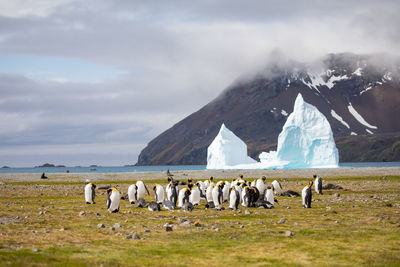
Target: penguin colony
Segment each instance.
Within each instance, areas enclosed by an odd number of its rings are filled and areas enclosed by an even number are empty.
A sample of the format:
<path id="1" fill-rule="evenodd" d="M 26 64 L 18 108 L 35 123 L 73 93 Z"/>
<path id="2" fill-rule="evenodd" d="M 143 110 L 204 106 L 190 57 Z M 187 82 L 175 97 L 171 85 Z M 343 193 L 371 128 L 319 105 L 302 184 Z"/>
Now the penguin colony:
<path id="1" fill-rule="evenodd" d="M 275 179 L 270 185 L 265 184 L 266 177 L 264 176 L 251 182 L 245 181 L 242 174 L 239 179 L 234 179 L 231 183 L 227 181 L 219 181 L 215 184 L 213 176 L 205 181 L 194 182 L 190 177 L 187 182 L 175 181 L 172 177 L 168 177 L 168 183 L 165 188 L 161 185 L 157 184 L 153 187 L 154 197 L 154 202 L 146 203 L 144 197 L 151 194 L 143 181 L 138 181 L 134 184 L 130 185 L 126 195 L 121 197 L 121 194 L 116 187 L 106 187 L 107 195 L 106 208 L 111 213 L 118 212 L 120 207 L 120 199 L 127 200 L 133 205 L 144 208 L 146 207 L 151 211 L 160 211 L 161 207 L 167 210 L 172 210 L 179 208 L 185 211 L 192 211 L 194 207 L 200 205 L 201 200 L 205 201 L 205 208 L 220 210 L 225 209 L 221 206 L 225 202 L 229 202 L 229 209 L 237 210 L 239 206 L 271 209 L 278 201 L 275 197 L 276 195 L 294 197 L 301 196 L 297 192 L 290 190 L 283 192 L 281 184 Z M 312 196 L 312 187 L 314 183 L 317 194 L 322 194 L 322 180 L 319 176 L 313 175 L 314 181 L 311 180 L 303 189 L 301 193 L 302 205 L 305 208 L 311 208 Z M 95 204 L 95 191 L 96 185 L 86 179 L 84 190 L 85 200 L 86 204 Z M 179 185 L 185 185 L 179 190 Z"/>

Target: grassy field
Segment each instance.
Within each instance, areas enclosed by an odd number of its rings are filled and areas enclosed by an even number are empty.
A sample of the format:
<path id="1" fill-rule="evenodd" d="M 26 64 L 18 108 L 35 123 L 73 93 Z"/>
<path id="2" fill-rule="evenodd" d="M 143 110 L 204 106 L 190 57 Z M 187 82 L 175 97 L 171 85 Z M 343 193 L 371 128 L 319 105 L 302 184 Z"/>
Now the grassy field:
<path id="1" fill-rule="evenodd" d="M 0 186 L 0 266 L 25 266 L 35 265 L 44 266 L 89 266 L 94 265 L 113 266 L 120 265 L 143 266 L 260 266 L 271 265 L 356 266 L 363 265 L 386 266 L 400 266 L 400 176 L 387 176 L 385 180 L 380 177 L 347 177 L 323 178 L 323 182 L 341 185 L 344 190 L 325 190 L 323 195 L 313 195 L 312 209 L 302 209 L 300 198 L 277 197 L 279 202 L 273 210 L 240 207 L 241 211 L 217 211 L 204 209 L 204 202 L 189 214 L 180 210 L 155 212 L 131 206 L 127 201 L 121 201 L 120 213 L 109 214 L 105 207 L 106 197 L 104 191 L 96 190 L 96 205 L 85 205 L 82 184 L 75 182 L 4 182 Z M 282 187 L 300 192 L 308 180 L 300 178 L 280 179 Z M 126 193 L 129 182 L 111 180 L 100 183 L 117 185 L 121 192 Z M 173 226 L 173 231 L 167 233 L 164 226 L 167 222 Z M 150 190 L 154 183 L 165 182 L 155 180 L 146 182 Z M 141 239 L 127 239 L 126 237 L 137 233 Z M 119 228 L 112 229 L 115 223 L 120 224 Z M 98 228 L 98 224 L 104 224 L 105 228 Z M 286 236 L 288 231 L 292 232 L 293 236 Z M 152 193 L 146 200 L 153 200 Z M 285 222 L 279 223 L 282 218 Z"/>

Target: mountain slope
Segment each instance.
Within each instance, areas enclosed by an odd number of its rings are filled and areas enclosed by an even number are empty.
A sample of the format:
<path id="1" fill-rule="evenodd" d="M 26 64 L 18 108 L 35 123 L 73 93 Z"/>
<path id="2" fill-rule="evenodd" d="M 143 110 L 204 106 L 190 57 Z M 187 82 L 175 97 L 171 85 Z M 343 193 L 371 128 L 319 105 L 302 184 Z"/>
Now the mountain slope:
<path id="1" fill-rule="evenodd" d="M 368 135 L 379 135 L 400 132 L 400 125 L 398 117 L 393 114 L 400 114 L 400 81 L 397 74 L 400 70 L 398 62 L 387 64 L 376 63 L 380 56 L 345 54 L 329 54 L 317 68 L 315 64 L 306 65 L 294 62 L 283 62 L 278 61 L 270 65 L 262 72 L 249 79 L 243 80 L 234 84 L 225 90 L 219 97 L 175 125 L 151 141 L 139 156 L 137 165 L 206 164 L 207 148 L 216 135 L 222 122 L 248 145 L 249 155 L 258 160 L 258 153 L 276 147 L 277 138 L 287 117 L 292 111 L 295 98 L 300 91 L 306 101 L 317 107 L 327 118 L 331 126 L 336 139 L 340 137 L 344 145 L 346 138 L 351 138 L 352 142 L 366 139 L 359 136 Z M 342 152 L 339 144 L 340 161 L 359 161 L 363 160 L 361 156 L 348 158 Z M 368 160 L 382 160 L 378 158 L 368 157 Z M 399 141 L 395 138 L 393 142 Z"/>

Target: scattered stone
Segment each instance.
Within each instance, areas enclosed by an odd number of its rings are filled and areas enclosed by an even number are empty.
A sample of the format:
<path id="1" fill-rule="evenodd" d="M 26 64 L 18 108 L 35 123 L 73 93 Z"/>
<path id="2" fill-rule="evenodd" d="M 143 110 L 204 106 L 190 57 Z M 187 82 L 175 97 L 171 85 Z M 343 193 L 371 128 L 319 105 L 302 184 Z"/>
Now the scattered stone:
<path id="1" fill-rule="evenodd" d="M 383 180 L 386 180 L 386 176 L 383 176 L 379 179 Z"/>
<path id="2" fill-rule="evenodd" d="M 111 232 L 112 231 L 115 231 L 115 227 L 110 227 Z"/>
<path id="3" fill-rule="evenodd" d="M 218 228 L 213 229 L 217 232 L 219 232 L 221 230 Z"/>
<path id="4" fill-rule="evenodd" d="M 332 184 L 328 183 L 330 184 L 323 185 L 322 188 L 326 190 L 330 190 L 331 189 L 336 190 L 340 190 L 344 188 L 338 185 Z"/>
<path id="5" fill-rule="evenodd" d="M 281 219 L 277 222 L 280 224 L 282 224 L 286 222 L 286 220 L 282 218 L 283 219 Z"/>
<path id="6" fill-rule="evenodd" d="M 41 211 L 40 210 L 39 215 L 43 215 L 44 213 L 45 212 Z"/>
<path id="7" fill-rule="evenodd" d="M 105 228 L 105 225 L 101 223 L 100 222 L 97 226 L 97 228 Z"/>
<path id="8" fill-rule="evenodd" d="M 166 232 L 172 232 L 173 231 L 173 227 L 169 225 L 168 224 L 165 228 Z"/>
<path id="9" fill-rule="evenodd" d="M 251 214 L 251 213 L 247 208 L 245 211 L 245 215 L 247 215 Z"/>
<path id="10" fill-rule="evenodd" d="M 237 239 L 237 237 L 231 236 L 230 235 L 229 239 Z"/>
<path id="11" fill-rule="evenodd" d="M 30 249 L 33 251 L 31 252 L 38 252 L 38 250 L 39 249 L 35 248 Z"/>
<path id="12" fill-rule="evenodd" d="M 148 229 L 145 230 L 146 233 L 150 233 L 151 231 Z"/>
<path id="13" fill-rule="evenodd" d="M 243 229 L 244 227 L 244 225 L 240 225 L 240 228 Z"/>
<path id="14" fill-rule="evenodd" d="M 338 221 L 333 222 L 336 224 L 337 224 L 341 223 Z"/>
<path id="15" fill-rule="evenodd" d="M 135 233 L 133 236 L 133 240 L 134 239 L 140 240 L 141 238 L 139 234 Z"/>
<path id="16" fill-rule="evenodd" d="M 195 221 L 194 224 L 195 227 L 201 227 L 201 225 L 199 221 Z"/>
<path id="17" fill-rule="evenodd" d="M 394 206 L 390 203 L 387 203 L 386 206 L 388 207 L 392 207 Z"/>
<path id="18" fill-rule="evenodd" d="M 81 211 L 80 213 L 79 211 L 79 216 L 85 216 L 86 215 L 85 211 Z"/>
<path id="19" fill-rule="evenodd" d="M 335 193 L 334 196 L 338 198 L 340 197 L 340 194 L 339 193 Z"/>
<path id="20" fill-rule="evenodd" d="M 128 235 L 127 234 L 126 239 L 132 239 L 133 237 L 133 235 Z"/>
<path id="21" fill-rule="evenodd" d="M 328 206 L 326 207 L 326 211 L 328 211 L 332 209 L 330 208 L 332 207 Z"/>
<path id="22" fill-rule="evenodd" d="M 289 237 L 294 236 L 294 233 L 290 231 L 286 231 L 285 234 L 286 237 Z"/>
<path id="23" fill-rule="evenodd" d="M 115 223 L 113 226 L 113 228 L 115 228 L 116 229 L 121 227 L 119 223 Z"/>
<path id="24" fill-rule="evenodd" d="M 298 226 L 298 223 L 296 222 L 294 222 L 294 226 Z"/>
<path id="25" fill-rule="evenodd" d="M 96 216 L 101 216 L 101 214 L 100 213 L 96 213 Z"/>
<path id="26" fill-rule="evenodd" d="M 181 223 L 180 226 L 190 226 L 191 224 L 191 222 L 189 221 L 185 221 Z"/>

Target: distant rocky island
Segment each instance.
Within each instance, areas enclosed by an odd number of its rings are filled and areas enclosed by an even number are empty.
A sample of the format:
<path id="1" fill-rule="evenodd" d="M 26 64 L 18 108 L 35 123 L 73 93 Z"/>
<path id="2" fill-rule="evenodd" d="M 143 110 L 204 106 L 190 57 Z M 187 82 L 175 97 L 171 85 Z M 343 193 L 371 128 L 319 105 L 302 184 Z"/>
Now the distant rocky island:
<path id="1" fill-rule="evenodd" d="M 1 168 L 5 169 L 6 168 L 11 168 L 8 166 L 4 166 Z"/>
<path id="2" fill-rule="evenodd" d="M 35 168 L 47 168 L 58 167 L 63 168 L 67 166 L 63 165 L 56 165 L 48 163 L 46 163 L 44 164 L 39 166 L 35 166 Z"/>

